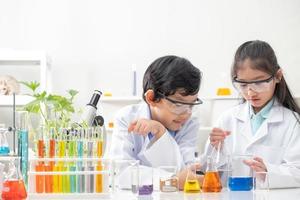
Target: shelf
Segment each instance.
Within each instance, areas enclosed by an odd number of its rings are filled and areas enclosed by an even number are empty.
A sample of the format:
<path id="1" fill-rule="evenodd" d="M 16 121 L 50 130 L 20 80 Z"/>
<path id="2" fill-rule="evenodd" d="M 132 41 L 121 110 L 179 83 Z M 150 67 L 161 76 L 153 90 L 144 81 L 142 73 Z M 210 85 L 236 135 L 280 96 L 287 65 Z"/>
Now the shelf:
<path id="1" fill-rule="evenodd" d="M 109 96 L 104 96 L 99 100 L 104 103 L 117 102 L 115 103 L 122 102 L 127 103 L 134 102 L 138 102 L 142 101 L 142 98 L 138 96 L 121 97 L 114 96 L 108 97 Z"/>
<path id="2" fill-rule="evenodd" d="M 16 99 L 15 97 L 16 102 L 16 106 L 21 106 L 25 105 L 34 99 L 30 96 L 26 95 L 16 95 Z M 11 95 L 0 95 L 0 107 L 3 106 L 13 106 L 13 96 Z"/>

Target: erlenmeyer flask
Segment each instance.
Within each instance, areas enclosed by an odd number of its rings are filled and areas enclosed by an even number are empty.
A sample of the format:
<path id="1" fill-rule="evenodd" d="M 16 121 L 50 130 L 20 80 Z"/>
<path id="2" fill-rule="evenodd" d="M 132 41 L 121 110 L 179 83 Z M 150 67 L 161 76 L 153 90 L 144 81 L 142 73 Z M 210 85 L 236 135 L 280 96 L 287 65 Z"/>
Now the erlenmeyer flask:
<path id="1" fill-rule="evenodd" d="M 2 195 L 1 194 L 2 200 L 20 200 L 25 199 L 27 198 L 27 194 L 24 182 L 22 178 L 22 177 L 19 166 L 20 164 L 20 158 L 18 157 L 12 157 L 9 163 L 9 170 L 7 174 L 7 176 L 3 184 Z"/>
<path id="2" fill-rule="evenodd" d="M 9 146 L 7 140 L 7 136 L 6 136 L 8 132 L 8 131 L 4 129 L 0 129 L 0 155 L 4 156 L 9 154 L 10 151 Z"/>
<path id="3" fill-rule="evenodd" d="M 187 175 L 186 180 L 184 186 L 184 192 L 187 193 L 196 193 L 200 192 L 200 186 L 197 176 L 196 171 L 196 167 L 192 165 L 190 166 L 189 166 Z"/>
<path id="4" fill-rule="evenodd" d="M 207 166 L 206 171 L 205 173 L 202 187 L 202 191 L 205 192 L 220 192 L 222 188 L 221 180 L 220 179 L 219 174 L 215 165 L 214 162 L 213 158 L 209 156 L 207 159 Z"/>

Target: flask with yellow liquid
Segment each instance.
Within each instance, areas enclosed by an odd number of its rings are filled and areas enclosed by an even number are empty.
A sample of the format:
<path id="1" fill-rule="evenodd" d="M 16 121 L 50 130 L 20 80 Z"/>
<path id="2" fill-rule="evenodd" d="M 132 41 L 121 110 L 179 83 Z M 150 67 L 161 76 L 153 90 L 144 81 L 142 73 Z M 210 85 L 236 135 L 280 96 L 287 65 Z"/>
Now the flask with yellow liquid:
<path id="1" fill-rule="evenodd" d="M 200 186 L 197 176 L 196 172 L 196 168 L 193 166 L 189 166 L 189 168 L 186 179 L 184 186 L 184 192 L 187 193 L 197 193 L 201 192 L 200 190 Z"/>

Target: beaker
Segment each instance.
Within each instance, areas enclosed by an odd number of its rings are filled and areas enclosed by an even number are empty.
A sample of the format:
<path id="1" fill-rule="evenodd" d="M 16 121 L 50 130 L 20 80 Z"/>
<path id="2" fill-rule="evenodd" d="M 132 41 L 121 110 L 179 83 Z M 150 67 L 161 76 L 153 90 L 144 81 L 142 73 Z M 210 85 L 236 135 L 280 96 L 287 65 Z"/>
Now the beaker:
<path id="1" fill-rule="evenodd" d="M 10 199 L 19 200 L 25 199 L 27 198 L 27 194 L 25 186 L 20 170 L 20 158 L 18 157 L 11 157 L 8 168 L 9 170 L 6 177 L 5 181 L 3 183 L 2 196 L 1 194 L 2 200 L 12 200 Z"/>
<path id="2" fill-rule="evenodd" d="M 252 160 L 252 156 L 250 155 L 236 155 L 232 157 L 231 164 L 231 174 L 228 181 L 228 186 L 231 191 L 249 191 L 253 189 L 253 171 L 249 166 L 245 164 L 245 160 Z"/>
<path id="3" fill-rule="evenodd" d="M 153 191 L 153 169 L 152 167 L 140 166 L 139 169 L 139 174 L 138 191 L 138 195 L 141 196 L 147 195 L 151 195 Z"/>
<path id="4" fill-rule="evenodd" d="M 177 174 L 177 167 L 175 166 L 161 166 L 160 168 L 159 166 L 159 171 L 160 177 L 159 175 L 160 187 L 160 191 L 163 192 L 174 192 L 178 191 L 178 178 L 176 174 Z"/>
<path id="5" fill-rule="evenodd" d="M 2 128 L 0 128 L 0 155 L 4 156 L 9 154 L 10 151 L 7 139 L 7 135 L 8 131 L 6 129 Z"/>

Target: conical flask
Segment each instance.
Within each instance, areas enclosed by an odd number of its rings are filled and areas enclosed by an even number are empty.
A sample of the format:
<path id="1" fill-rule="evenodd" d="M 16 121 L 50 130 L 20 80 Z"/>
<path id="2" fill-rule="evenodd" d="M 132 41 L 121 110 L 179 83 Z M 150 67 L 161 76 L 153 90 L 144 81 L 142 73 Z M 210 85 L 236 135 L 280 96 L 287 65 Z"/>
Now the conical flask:
<path id="1" fill-rule="evenodd" d="M 186 180 L 184 186 L 184 192 L 187 193 L 196 193 L 200 192 L 200 186 L 196 172 L 196 167 L 192 165 L 190 166 L 189 166 L 187 175 Z"/>
<path id="2" fill-rule="evenodd" d="M 9 146 L 7 140 L 7 135 L 8 131 L 4 129 L 0 129 L 0 155 L 4 156 L 9 154 L 10 151 Z"/>
<path id="3" fill-rule="evenodd" d="M 220 192 L 222 189 L 222 185 L 221 180 L 219 176 L 219 174 L 215 165 L 214 159 L 210 156 L 208 156 L 207 161 L 207 166 L 203 181 L 202 188 L 202 192 Z"/>
<path id="4" fill-rule="evenodd" d="M 22 200 L 27 198 L 27 194 L 25 186 L 20 170 L 20 158 L 18 157 L 12 157 L 9 163 L 8 170 L 9 168 L 9 170 L 6 177 L 4 183 L 3 181 L 2 196 L 1 194 L 2 200 Z"/>

